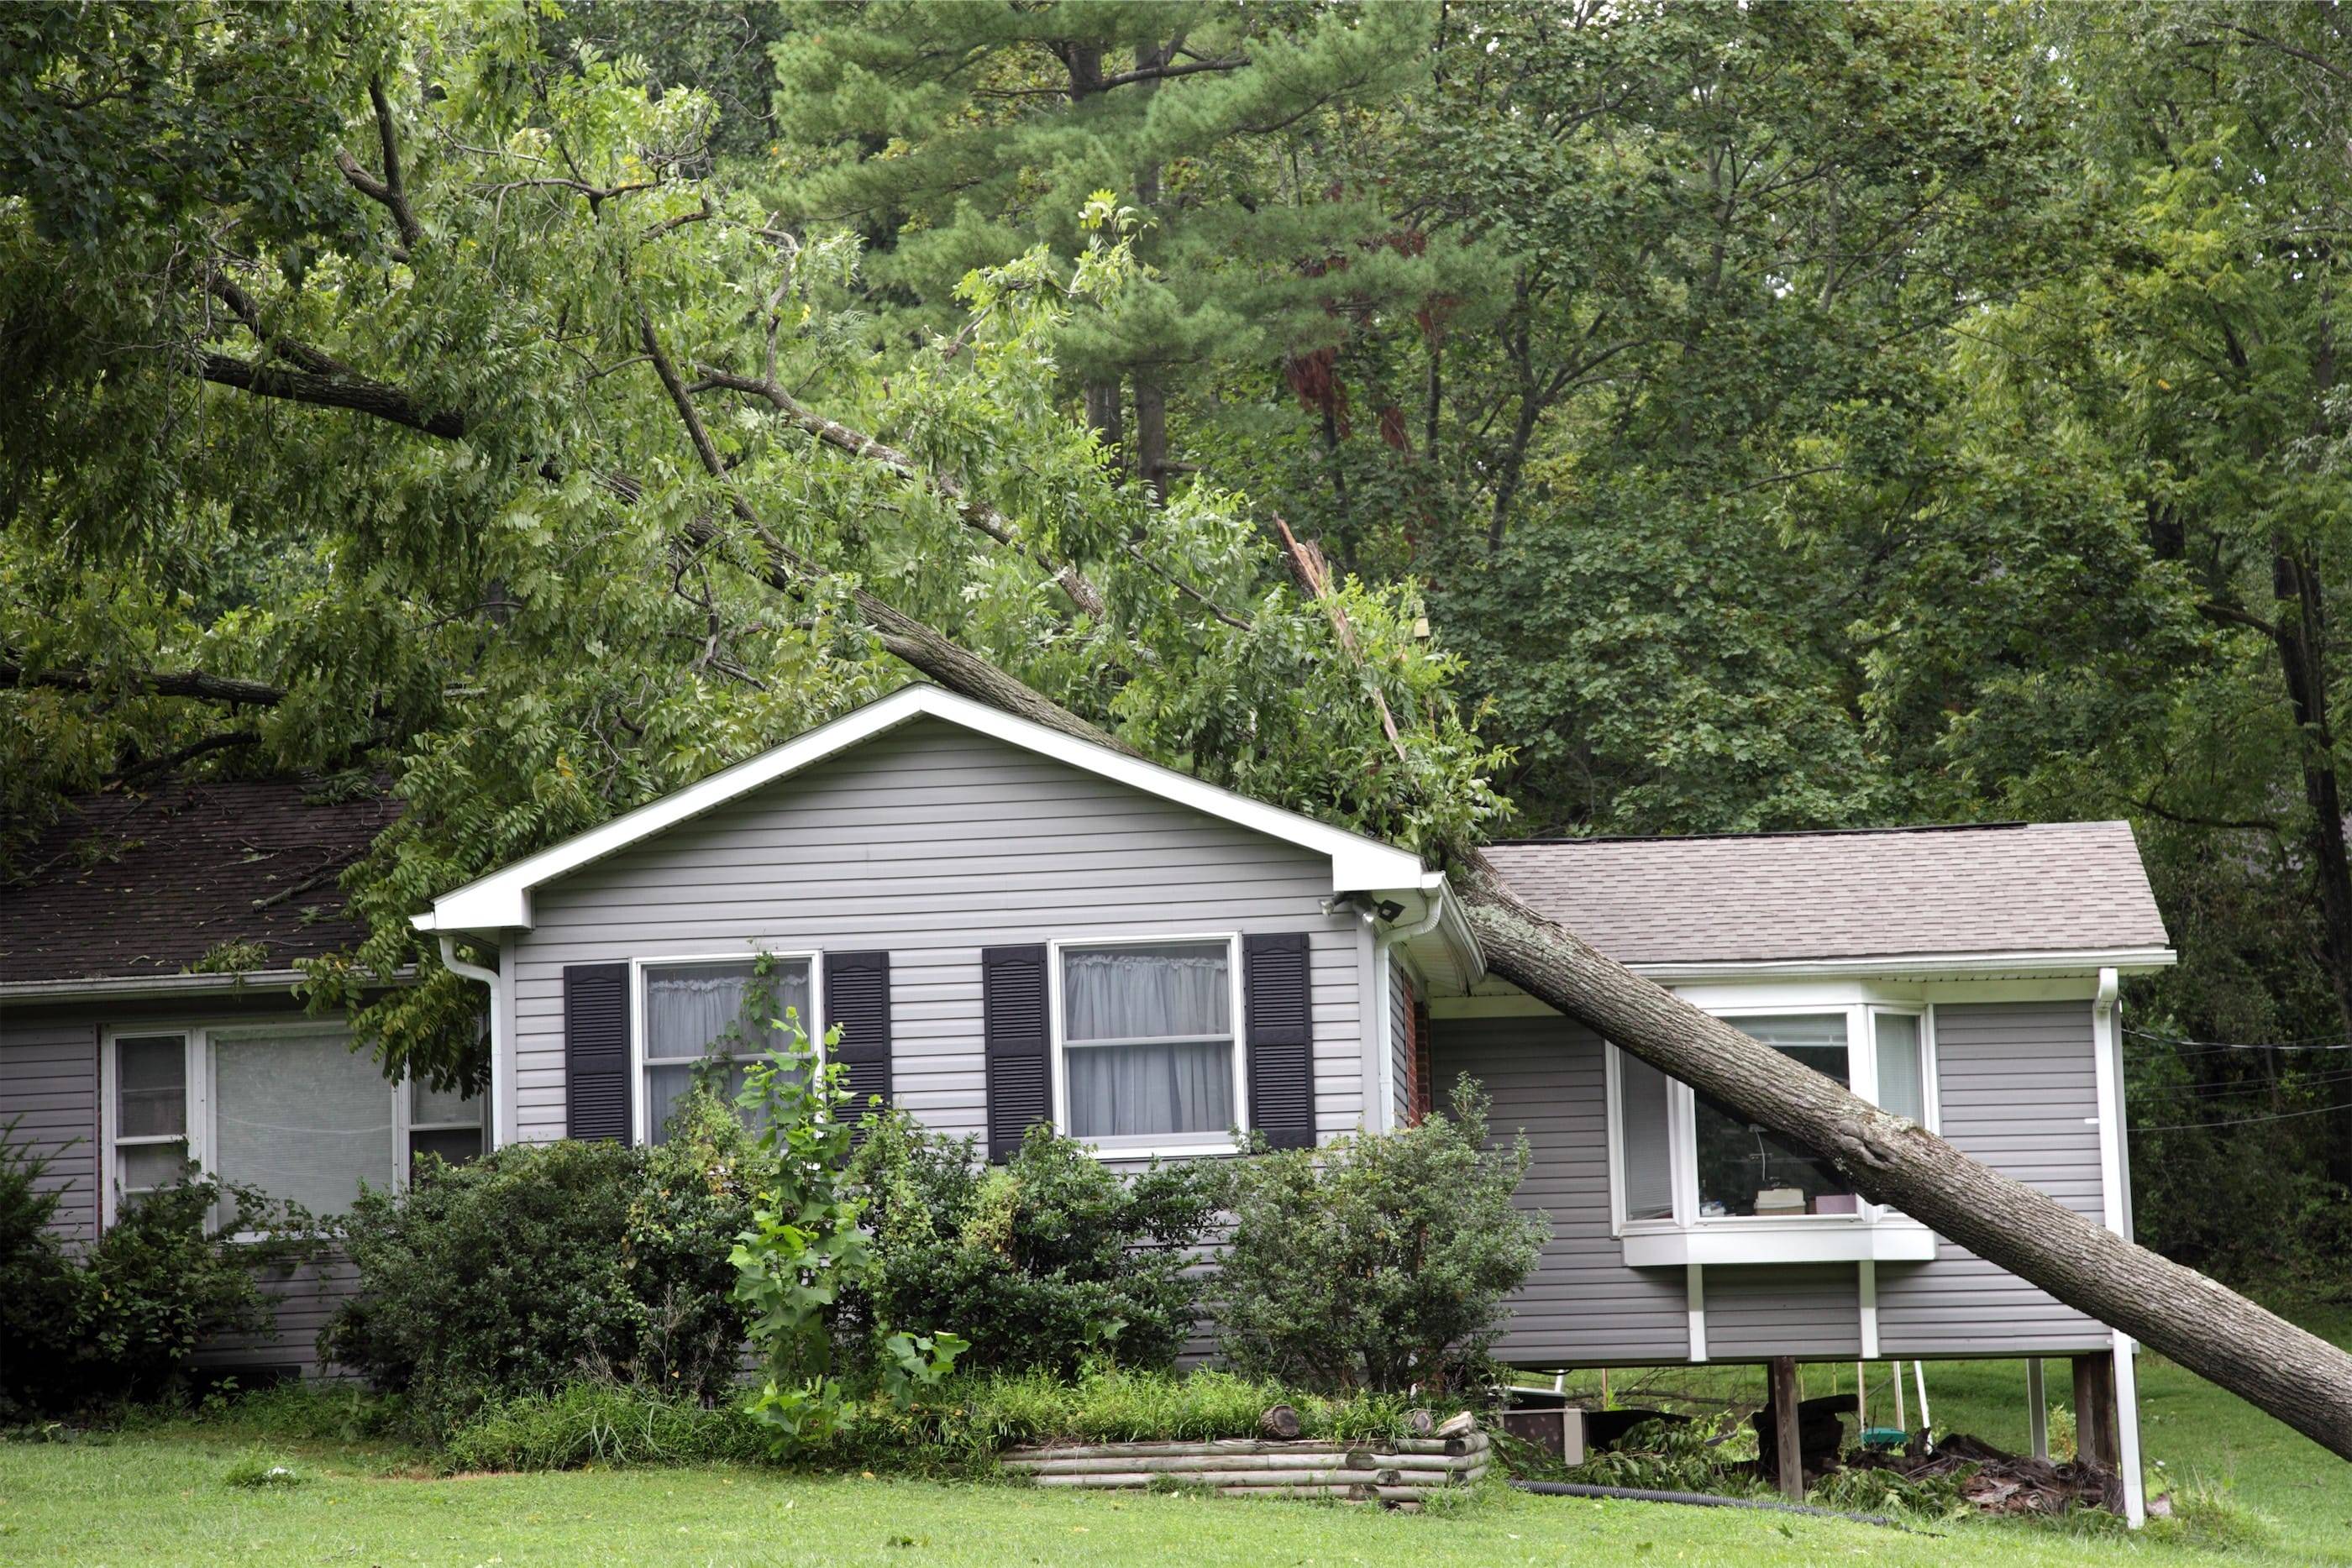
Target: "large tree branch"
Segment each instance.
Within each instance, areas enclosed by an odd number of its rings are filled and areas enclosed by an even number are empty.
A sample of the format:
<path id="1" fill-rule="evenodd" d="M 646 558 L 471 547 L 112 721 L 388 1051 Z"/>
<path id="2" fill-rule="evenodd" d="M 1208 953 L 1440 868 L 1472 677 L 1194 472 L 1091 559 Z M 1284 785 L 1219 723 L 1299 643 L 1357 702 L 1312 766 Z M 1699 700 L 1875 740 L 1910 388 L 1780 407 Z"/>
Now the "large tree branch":
<path id="1" fill-rule="evenodd" d="M 236 357 L 206 350 L 198 355 L 199 374 L 206 381 L 268 397 L 363 413 L 445 439 L 462 439 L 469 429 L 465 416 L 453 411 L 426 411 L 403 388 L 349 374 L 324 374 L 312 371 L 255 363 Z"/>
<path id="2" fill-rule="evenodd" d="M 702 388 L 718 388 L 760 397 L 789 423 L 833 448 L 879 465 L 904 480 L 929 489 L 950 505 L 962 523 L 1009 548 L 1020 549 L 1050 574 L 1079 610 L 1099 622 L 1108 616 L 1108 605 L 1100 591 L 1075 563 L 1055 563 L 1022 538 L 1018 526 L 994 507 L 973 497 L 961 482 L 944 474 L 925 472 L 908 454 L 814 411 L 797 401 L 772 377 L 755 378 L 698 365 L 699 381 L 689 392 Z"/>
<path id="3" fill-rule="evenodd" d="M 258 682 L 220 676 L 199 671 L 166 672 L 136 669 L 100 670 L 79 668 L 27 669 L 16 660 L 0 660 L 0 686 L 45 688 L 89 693 L 103 691 L 118 685 L 156 695 L 186 697 L 252 706 L 274 706 L 286 700 L 285 689 Z"/>
<path id="4" fill-rule="evenodd" d="M 352 186 L 387 208 L 402 238 L 402 246 L 395 253 L 397 258 L 405 261 L 422 243 L 425 234 L 409 203 L 402 172 L 392 110 L 380 77 L 371 77 L 369 87 L 384 171 L 382 180 L 370 175 L 347 151 L 338 151 L 336 162 L 345 178 Z"/>
<path id="5" fill-rule="evenodd" d="M 847 594 L 885 650 L 948 689 L 1060 732 L 1133 755 L 1132 748 L 859 585 L 852 584 Z M 707 475 L 726 486 L 730 510 L 751 532 L 765 558 L 762 579 L 780 591 L 798 594 L 820 584 L 829 574 L 785 544 L 761 518 L 727 477 L 727 469 L 697 410 L 690 392 L 642 308 L 638 311 L 641 344 L 651 360 Z M 715 524 L 698 518 L 688 528 L 696 543 L 708 547 L 721 542 Z"/>

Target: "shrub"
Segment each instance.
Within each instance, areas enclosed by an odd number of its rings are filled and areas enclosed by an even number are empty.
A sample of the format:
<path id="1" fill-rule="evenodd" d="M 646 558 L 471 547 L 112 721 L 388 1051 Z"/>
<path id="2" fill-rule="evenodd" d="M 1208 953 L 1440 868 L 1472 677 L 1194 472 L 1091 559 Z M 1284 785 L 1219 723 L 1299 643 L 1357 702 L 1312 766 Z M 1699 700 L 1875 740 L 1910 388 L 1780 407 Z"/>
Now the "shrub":
<path id="1" fill-rule="evenodd" d="M 925 1130 L 901 1112 L 873 1117 L 849 1173 L 864 1201 L 878 1262 L 869 1282 L 845 1298 L 845 1329 L 871 1334 L 880 1325 L 950 1326 L 971 1343 L 961 1365 L 966 1370 L 1042 1370 L 1068 1375 L 1090 1356 L 1143 1368 L 1171 1364 L 1197 1319 L 1199 1286 L 1193 1251 L 1214 1215 L 1219 1179 L 1213 1166 L 1186 1164 L 1123 1176 L 1048 1126 L 1033 1127 L 1015 1155 L 1000 1167 L 983 1164 L 971 1139 L 951 1139 Z"/>
<path id="2" fill-rule="evenodd" d="M 597 1142 L 509 1146 L 465 1166 L 434 1166 L 402 1193 L 367 1192 L 346 1222 L 346 1242 L 359 1271 L 361 1294 L 341 1311 L 324 1340 L 326 1353 L 365 1374 L 379 1388 L 410 1395 L 416 1422 L 437 1437 L 489 1402 L 557 1388 L 588 1372 L 632 1379 L 689 1399 L 717 1400 L 730 1392 L 745 1329 L 728 1251 L 751 1218 L 751 1192 L 761 1183 L 759 1153 L 725 1108 L 697 1093 L 673 1124 L 671 1142 L 648 1149 Z"/>
<path id="3" fill-rule="evenodd" d="M 958 1385 L 953 1395 L 972 1438 L 993 1447 L 1038 1442 L 1199 1441 L 1258 1437 L 1262 1413 L 1274 1405 L 1289 1404 L 1299 1414 L 1301 1439 L 1348 1442 L 1412 1437 L 1406 1414 L 1422 1401 L 1401 1394 L 1360 1393 L 1328 1398 L 1210 1368 L 1180 1375 L 1104 1366 L 1068 1380 L 1039 1372 L 967 1380 Z M 1442 1416 L 1452 1408 L 1442 1401 L 1431 1407 Z"/>
<path id="4" fill-rule="evenodd" d="M 1511 1201 L 1530 1157 L 1523 1135 L 1506 1149 L 1488 1149 L 1484 1094 L 1466 1077 L 1453 1096 L 1453 1113 L 1392 1134 L 1356 1135 L 1319 1149 L 1256 1154 L 1232 1167 L 1233 1236 L 1217 1280 L 1221 1343 L 1230 1364 L 1245 1373 L 1323 1391 L 1459 1388 L 1475 1377 L 1503 1322 L 1503 1299 L 1532 1268 L 1549 1227 L 1543 1215 L 1517 1210 Z"/>
<path id="5" fill-rule="evenodd" d="M 113 1224 L 80 1256 L 68 1255 L 48 1228 L 58 1196 L 38 1189 L 45 1165 L 0 1135 L 0 1407 L 54 1412 L 168 1395 L 184 1386 L 200 1343 L 215 1333 L 269 1332 L 272 1321 L 257 1277 L 302 1260 L 316 1242 L 308 1217 L 248 1187 L 194 1175 L 126 1203 Z M 228 1237 L 258 1233 L 268 1239 L 231 1243 Z"/>

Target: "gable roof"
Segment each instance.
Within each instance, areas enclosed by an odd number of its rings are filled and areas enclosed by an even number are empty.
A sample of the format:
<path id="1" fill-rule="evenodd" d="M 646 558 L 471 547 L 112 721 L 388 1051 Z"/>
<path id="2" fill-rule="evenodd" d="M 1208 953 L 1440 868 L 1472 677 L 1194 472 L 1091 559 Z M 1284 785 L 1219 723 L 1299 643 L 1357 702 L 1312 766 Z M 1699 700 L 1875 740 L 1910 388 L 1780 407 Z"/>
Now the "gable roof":
<path id="1" fill-rule="evenodd" d="M 79 797 L 18 855 L 0 886 L 0 983 L 9 987 L 104 977 L 176 977 L 223 943 L 258 944 L 261 960 L 243 966 L 248 973 L 284 973 L 297 961 L 352 946 L 364 936 L 363 926 L 346 915 L 337 877 L 398 814 L 399 803 L 379 796 L 329 803 L 314 798 L 315 786 L 293 780 L 168 784 L 146 793 Z"/>
<path id="2" fill-rule="evenodd" d="M 917 685 L 861 706 L 821 727 L 440 896 L 415 923 L 421 930 L 478 932 L 530 927 L 533 889 L 917 719 L 929 717 L 952 724 L 1279 840 L 1330 857 L 1333 893 L 1433 887 L 1435 879 L 1410 852 L 1249 798 L 1104 746 L 1074 737 L 934 686 Z"/>
<path id="3" fill-rule="evenodd" d="M 1925 956 L 2102 955 L 2124 967 L 2168 963 L 2168 938 L 2128 822 L 2101 821 L 1675 838 L 1552 840 L 1493 845 L 1485 853 L 1517 894 L 1620 962 L 1643 967 Z"/>

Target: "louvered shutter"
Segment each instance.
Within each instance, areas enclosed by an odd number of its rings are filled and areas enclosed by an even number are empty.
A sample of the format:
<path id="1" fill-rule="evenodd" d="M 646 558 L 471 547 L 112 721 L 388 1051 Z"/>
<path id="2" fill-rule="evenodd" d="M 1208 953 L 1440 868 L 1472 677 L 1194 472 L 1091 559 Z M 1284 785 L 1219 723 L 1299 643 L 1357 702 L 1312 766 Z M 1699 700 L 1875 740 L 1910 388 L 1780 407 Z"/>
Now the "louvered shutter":
<path id="1" fill-rule="evenodd" d="M 1017 1149 L 1029 1126 L 1050 1120 L 1052 1113 L 1049 1019 L 1048 949 L 1043 946 L 983 948 L 982 968 L 989 1158 L 1000 1162 Z"/>
<path id="2" fill-rule="evenodd" d="M 1300 933 L 1244 936 L 1244 998 L 1251 1125 L 1276 1149 L 1312 1147 L 1316 1140 L 1307 936 Z"/>
<path id="3" fill-rule="evenodd" d="M 630 1081 L 628 964 L 571 965 L 562 969 L 568 1136 L 576 1139 L 629 1142 L 632 1135 L 632 1086 Z"/>
<path id="4" fill-rule="evenodd" d="M 826 954 L 824 958 L 824 1007 L 827 1032 L 837 1026 L 842 1032 L 834 1057 L 847 1069 L 847 1085 L 853 1099 L 846 1113 L 853 1117 L 865 1115 L 877 1097 L 887 1103 L 892 1092 L 892 1063 L 889 954 L 886 951 Z"/>

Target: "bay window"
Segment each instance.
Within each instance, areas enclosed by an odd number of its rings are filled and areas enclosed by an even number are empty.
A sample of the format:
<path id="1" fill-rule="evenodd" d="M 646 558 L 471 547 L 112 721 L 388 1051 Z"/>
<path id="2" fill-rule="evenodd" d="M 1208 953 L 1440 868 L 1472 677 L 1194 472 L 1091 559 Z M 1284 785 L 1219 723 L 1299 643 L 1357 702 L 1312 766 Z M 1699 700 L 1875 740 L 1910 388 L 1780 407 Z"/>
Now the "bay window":
<path id="1" fill-rule="evenodd" d="M 795 1022 L 815 1048 L 822 1031 L 816 1025 L 814 955 L 768 958 L 766 974 L 753 959 L 690 960 L 641 964 L 641 1027 L 635 1035 L 642 1043 L 639 1140 L 664 1143 L 680 1102 L 700 1082 L 730 1104 L 742 1091 L 750 1066 L 792 1040 L 784 1021 Z"/>
<path id="2" fill-rule="evenodd" d="M 1216 938 L 1062 946 L 1055 964 L 1057 1085 L 1063 1131 L 1108 1152 L 1191 1151 L 1230 1145 L 1232 1130 L 1240 1123 L 1244 1092 L 1234 1022 L 1239 1012 L 1236 938 Z"/>
<path id="3" fill-rule="evenodd" d="M 1741 1260 L 1747 1258 L 1909 1257 L 1932 1247 L 1932 1238 L 1895 1233 L 1918 1229 L 1907 1219 L 1864 1201 L 1830 1163 L 1612 1046 L 1607 1052 L 1613 1214 L 1630 1263 Z M 1751 1037 L 1889 1110 L 1928 1126 L 1933 1119 L 1930 1031 L 1925 1007 L 1851 1001 L 1762 1011 L 1718 1009 L 1718 1016 Z M 1725 1237 L 1803 1232 L 1828 1238 L 1846 1228 L 1892 1228 L 1879 1244 L 1826 1240 L 1745 1252 L 1739 1241 L 1661 1244 L 1657 1239 L 1721 1230 Z"/>

